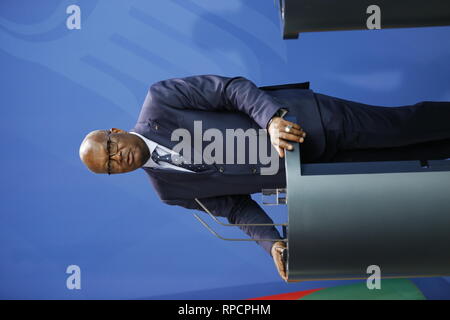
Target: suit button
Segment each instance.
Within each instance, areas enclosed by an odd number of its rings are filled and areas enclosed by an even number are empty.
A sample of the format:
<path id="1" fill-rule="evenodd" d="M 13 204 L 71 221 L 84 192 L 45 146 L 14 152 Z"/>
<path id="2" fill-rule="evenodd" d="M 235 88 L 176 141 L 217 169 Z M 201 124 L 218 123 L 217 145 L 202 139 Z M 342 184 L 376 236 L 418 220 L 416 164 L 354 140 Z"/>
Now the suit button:
<path id="1" fill-rule="evenodd" d="M 219 170 L 221 173 L 224 172 L 224 168 L 223 167 L 219 167 Z"/>

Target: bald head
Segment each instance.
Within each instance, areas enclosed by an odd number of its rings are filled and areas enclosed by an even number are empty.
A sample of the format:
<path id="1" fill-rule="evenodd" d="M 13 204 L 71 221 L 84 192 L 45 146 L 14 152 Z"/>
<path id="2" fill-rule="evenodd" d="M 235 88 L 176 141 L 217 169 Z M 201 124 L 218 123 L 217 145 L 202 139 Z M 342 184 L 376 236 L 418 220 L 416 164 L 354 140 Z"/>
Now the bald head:
<path id="1" fill-rule="evenodd" d="M 96 173 L 106 173 L 107 168 L 105 169 L 101 164 L 108 160 L 107 145 L 107 130 L 96 130 L 89 133 L 84 139 L 81 144 L 79 151 L 80 158 L 85 165 L 92 171 Z"/>
<path id="2" fill-rule="evenodd" d="M 122 173 L 132 171 L 142 166 L 149 158 L 149 151 L 147 146 L 143 140 L 138 136 L 117 128 L 113 128 L 109 130 L 96 130 L 89 133 L 82 142 L 79 151 L 80 159 L 93 173 Z"/>

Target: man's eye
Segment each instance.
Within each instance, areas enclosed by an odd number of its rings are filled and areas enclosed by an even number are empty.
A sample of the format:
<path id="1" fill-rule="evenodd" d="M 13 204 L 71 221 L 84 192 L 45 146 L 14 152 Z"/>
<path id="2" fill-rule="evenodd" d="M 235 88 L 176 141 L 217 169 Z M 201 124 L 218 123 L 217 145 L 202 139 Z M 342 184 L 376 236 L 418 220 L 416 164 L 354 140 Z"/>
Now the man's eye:
<path id="1" fill-rule="evenodd" d="M 110 147 L 110 140 L 108 139 L 106 143 L 106 149 L 109 155 Z"/>

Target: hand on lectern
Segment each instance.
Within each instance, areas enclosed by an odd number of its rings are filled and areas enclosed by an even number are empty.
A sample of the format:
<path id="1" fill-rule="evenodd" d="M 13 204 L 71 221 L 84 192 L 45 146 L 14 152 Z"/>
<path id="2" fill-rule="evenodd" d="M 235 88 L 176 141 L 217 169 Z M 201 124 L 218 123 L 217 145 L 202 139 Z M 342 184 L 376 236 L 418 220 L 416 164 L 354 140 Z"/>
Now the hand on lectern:
<path id="1" fill-rule="evenodd" d="M 284 149 L 293 150 L 293 145 L 287 142 L 291 141 L 303 143 L 306 134 L 301 127 L 297 124 L 286 120 L 280 117 L 275 116 L 270 121 L 267 129 L 270 137 L 271 142 L 279 154 L 282 159 L 285 156 Z"/>
<path id="2" fill-rule="evenodd" d="M 275 265 L 280 276 L 284 281 L 287 281 L 287 275 L 286 266 L 285 262 L 283 258 L 283 252 L 286 248 L 286 244 L 284 242 L 278 241 L 280 242 L 275 242 L 272 247 L 271 252 Z"/>

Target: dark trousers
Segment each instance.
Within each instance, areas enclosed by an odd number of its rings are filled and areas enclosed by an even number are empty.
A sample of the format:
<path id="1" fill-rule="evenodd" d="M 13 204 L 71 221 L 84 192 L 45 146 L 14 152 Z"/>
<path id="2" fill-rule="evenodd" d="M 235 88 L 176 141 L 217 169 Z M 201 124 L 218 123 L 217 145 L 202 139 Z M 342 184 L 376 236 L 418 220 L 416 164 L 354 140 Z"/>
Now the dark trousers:
<path id="1" fill-rule="evenodd" d="M 319 162 L 375 161 L 424 160 L 445 159 L 450 158 L 450 102 L 440 102 L 424 101 L 412 105 L 393 107 L 374 106 L 355 102 L 316 93 L 316 97 L 322 117 L 326 138 L 326 148 Z"/>

